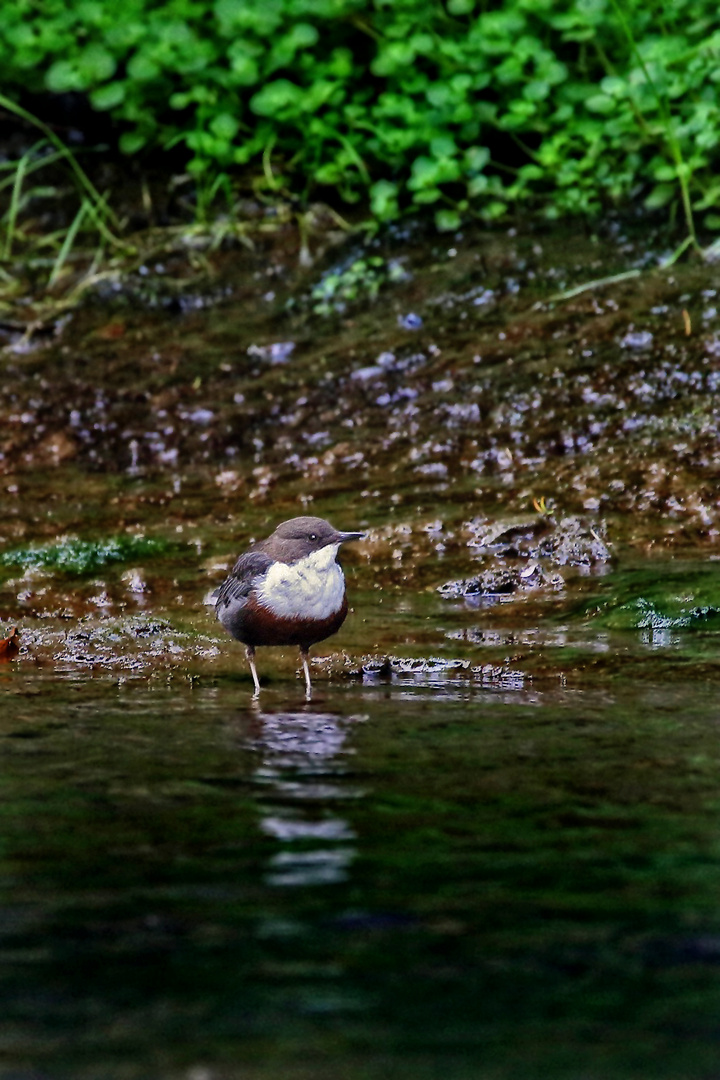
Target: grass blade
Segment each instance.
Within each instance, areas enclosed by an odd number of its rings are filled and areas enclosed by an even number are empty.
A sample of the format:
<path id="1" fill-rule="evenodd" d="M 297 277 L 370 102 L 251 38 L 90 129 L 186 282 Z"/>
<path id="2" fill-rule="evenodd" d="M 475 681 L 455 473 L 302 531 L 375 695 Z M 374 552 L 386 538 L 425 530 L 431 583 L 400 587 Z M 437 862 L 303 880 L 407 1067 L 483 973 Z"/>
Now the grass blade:
<path id="1" fill-rule="evenodd" d="M 52 269 L 48 282 L 48 287 L 52 287 L 57 280 L 68 257 L 71 251 L 78 232 L 84 218 L 88 214 L 89 204 L 87 199 L 83 199 L 81 205 L 66 234 Z"/>
<path id="2" fill-rule="evenodd" d="M 18 162 L 13 182 L 5 240 L 2 255 L 3 259 L 8 259 L 11 253 L 15 232 L 22 191 L 23 182 L 28 161 L 28 156 L 24 155 Z"/>
<path id="3" fill-rule="evenodd" d="M 583 292 L 639 277 L 642 272 L 638 269 L 633 269 L 606 277 L 592 280 L 559 293 L 553 295 L 549 297 L 547 302 L 557 302 L 567 300 L 582 294 Z"/>
<path id="4" fill-rule="evenodd" d="M 75 175 L 80 185 L 84 189 L 92 204 L 96 206 L 103 206 L 112 220 L 114 225 L 118 225 L 117 219 L 113 213 L 106 205 L 104 200 L 78 162 L 75 156 L 50 127 L 41 120 L 4 95 L 0 93 L 0 106 L 10 112 L 38 128 L 59 152 L 68 163 Z"/>

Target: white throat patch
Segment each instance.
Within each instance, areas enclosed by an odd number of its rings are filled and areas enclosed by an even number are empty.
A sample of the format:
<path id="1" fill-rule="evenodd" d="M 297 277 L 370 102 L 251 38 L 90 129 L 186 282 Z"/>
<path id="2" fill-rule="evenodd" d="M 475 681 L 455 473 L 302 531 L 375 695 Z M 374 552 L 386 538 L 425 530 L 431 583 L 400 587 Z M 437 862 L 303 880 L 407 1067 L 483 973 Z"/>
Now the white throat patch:
<path id="1" fill-rule="evenodd" d="M 344 573 L 335 558 L 340 545 L 328 545 L 291 565 L 279 562 L 272 565 L 258 590 L 257 599 L 260 604 L 277 616 L 285 618 L 306 618 L 322 620 L 330 617 L 342 607 L 345 590 Z"/>

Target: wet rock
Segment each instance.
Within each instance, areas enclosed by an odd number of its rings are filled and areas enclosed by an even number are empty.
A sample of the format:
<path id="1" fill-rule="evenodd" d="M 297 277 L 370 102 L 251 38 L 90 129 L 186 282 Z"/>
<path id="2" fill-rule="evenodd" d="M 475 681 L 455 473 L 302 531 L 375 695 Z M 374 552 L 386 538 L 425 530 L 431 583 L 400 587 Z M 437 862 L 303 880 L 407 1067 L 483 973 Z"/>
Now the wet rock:
<path id="1" fill-rule="evenodd" d="M 623 336 L 620 343 L 624 348 L 639 349 L 647 349 L 652 345 L 653 339 L 653 334 L 649 331 L 637 331 L 631 330 Z"/>
<path id="2" fill-rule="evenodd" d="M 485 685 L 496 685 L 504 689 L 523 689 L 526 683 L 532 680 L 532 675 L 517 669 L 513 669 L 504 665 L 485 664 L 471 667 L 471 674 Z"/>
<path id="3" fill-rule="evenodd" d="M 198 408 L 184 413 L 180 410 L 179 415 L 183 418 L 188 420 L 192 423 L 205 426 L 211 423 L 215 417 L 215 413 L 211 410 L 206 408 Z"/>
<path id="4" fill-rule="evenodd" d="M 513 669 L 506 665 L 497 665 L 489 664 L 473 666 L 469 660 L 461 658 L 427 657 L 409 658 L 388 656 L 367 658 L 362 664 L 358 673 L 365 678 L 391 680 L 395 678 L 408 677 L 416 678 L 446 676 L 470 678 L 488 685 L 496 685 L 521 689 L 531 676 L 519 670 Z"/>
<path id="5" fill-rule="evenodd" d="M 247 350 L 247 355 L 258 357 L 273 364 L 283 364 L 288 362 L 296 347 L 296 343 L 292 341 L 270 343 L 264 346 L 250 345 Z"/>
<path id="6" fill-rule="evenodd" d="M 588 566 L 611 561 L 612 556 L 604 538 L 607 531 L 606 525 L 602 522 L 592 524 L 580 518 L 574 517 L 567 517 L 558 522 L 553 532 L 541 538 L 538 547 L 538 556 L 548 558 L 553 564 L 565 566 Z"/>
<path id="7" fill-rule="evenodd" d="M 198 658 L 211 659 L 219 655 L 220 651 L 214 639 L 203 635 L 192 634 L 175 629 L 167 622 L 142 616 L 118 618 L 107 616 L 85 620 L 69 633 L 60 633 L 51 629 L 26 629 L 22 635 L 25 646 L 17 658 L 25 663 L 48 656 L 61 668 L 92 668 L 139 673 L 154 670 L 175 670 L 179 663 L 191 661 Z"/>
<path id="8" fill-rule="evenodd" d="M 222 489 L 227 492 L 233 492 L 239 489 L 243 485 L 244 481 L 243 477 L 239 475 L 237 471 L 232 469 L 225 469 L 217 473 L 214 478 L 214 482 Z"/>
<path id="9" fill-rule="evenodd" d="M 546 588 L 557 590 L 564 588 L 564 579 L 558 574 L 549 574 L 537 563 L 532 563 L 522 569 L 510 568 L 491 569 L 467 579 L 449 581 L 437 587 L 438 594 L 448 599 L 471 598 L 486 598 L 490 600 L 509 596 L 529 589 Z"/>
<path id="10" fill-rule="evenodd" d="M 481 548 L 512 555 L 524 554 L 530 542 L 550 529 L 548 518 L 539 516 L 534 518 L 520 519 L 511 523 L 503 521 L 492 521 L 481 518 L 475 518 L 465 524 L 472 534 L 468 546 L 472 548 Z"/>
<path id="11" fill-rule="evenodd" d="M 144 576 L 143 572 L 139 569 L 132 569 L 122 573 L 120 580 L 124 583 L 129 593 L 138 595 L 143 594 L 149 591 L 149 586 Z"/>
<path id="12" fill-rule="evenodd" d="M 377 365 L 372 365 L 357 369 L 351 374 L 351 378 L 356 381 L 361 382 L 371 381 L 383 376 L 384 373 L 383 368 Z"/>
<path id="13" fill-rule="evenodd" d="M 106 273 L 84 291 L 84 301 L 86 305 L 100 305 L 106 310 L 114 307 L 152 310 L 157 309 L 173 313 L 182 314 L 214 307 L 227 298 L 231 291 L 227 286 L 219 285 L 203 275 L 194 275 L 191 285 L 185 277 L 176 278 L 165 275 L 165 267 L 157 263 L 152 274 L 148 267 L 141 267 L 137 273 L 128 273 L 119 270 Z"/>
<path id="14" fill-rule="evenodd" d="M 453 658 L 448 659 L 435 657 L 423 658 L 402 658 L 392 657 L 389 662 L 392 673 L 400 675 L 415 675 L 445 673 L 453 671 L 469 670 L 470 664 L 468 660 Z"/>
<path id="15" fill-rule="evenodd" d="M 466 526 L 473 534 L 468 546 L 510 556 L 548 559 L 556 565 L 587 566 L 609 562 L 612 556 L 605 539 L 607 527 L 603 521 L 592 522 L 579 517 L 569 516 L 559 520 L 548 516 L 540 515 L 534 518 L 521 519 L 511 523 L 493 522 L 478 518 L 467 522 Z"/>
<path id="16" fill-rule="evenodd" d="M 146 637 L 158 635 L 172 630 L 171 623 L 155 619 L 150 621 L 139 621 L 131 622 L 129 628 L 131 633 L 138 637 Z"/>

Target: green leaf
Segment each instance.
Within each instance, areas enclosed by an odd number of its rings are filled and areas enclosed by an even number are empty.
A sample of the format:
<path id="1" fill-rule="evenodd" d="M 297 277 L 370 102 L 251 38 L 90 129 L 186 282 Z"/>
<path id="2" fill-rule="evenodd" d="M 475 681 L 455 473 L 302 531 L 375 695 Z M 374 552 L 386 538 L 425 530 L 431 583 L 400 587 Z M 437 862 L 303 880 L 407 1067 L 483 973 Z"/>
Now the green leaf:
<path id="1" fill-rule="evenodd" d="M 231 69 L 237 83 L 242 86 L 247 86 L 256 84 L 259 80 L 259 68 L 257 62 L 252 57 L 238 51 L 236 54 L 231 56 Z"/>
<path id="2" fill-rule="evenodd" d="M 481 174 L 472 178 L 468 183 L 467 188 L 468 195 L 471 199 L 487 192 L 489 184 L 488 178 L 486 176 Z"/>
<path id="3" fill-rule="evenodd" d="M 507 204 L 498 200 L 492 200 L 481 209 L 481 216 L 485 219 L 491 221 L 496 220 L 504 216 L 507 211 Z"/>
<path id="4" fill-rule="evenodd" d="M 59 60 L 52 64 L 45 76 L 45 84 L 47 89 L 54 93 L 63 93 L 73 91 L 79 91 L 84 89 L 84 81 L 74 65 L 66 60 Z"/>
<path id="5" fill-rule="evenodd" d="M 398 212 L 398 185 L 386 180 L 381 180 L 374 183 L 370 189 L 371 208 L 373 215 L 381 220 L 387 220 L 396 217 Z"/>
<path id="6" fill-rule="evenodd" d="M 239 129 L 239 123 L 235 117 L 225 111 L 216 115 L 212 120 L 210 124 L 211 131 L 220 138 L 230 142 L 234 139 Z"/>
<path id="7" fill-rule="evenodd" d="M 628 89 L 627 80 L 614 75 L 604 77 L 600 83 L 600 87 L 603 93 L 610 97 L 626 97 Z"/>
<path id="8" fill-rule="evenodd" d="M 590 111 L 602 114 L 608 114 L 613 112 L 616 107 L 614 100 L 605 94 L 595 94 L 585 100 L 585 105 Z"/>
<path id="9" fill-rule="evenodd" d="M 141 83 L 151 81 L 157 78 L 160 72 L 159 66 L 150 56 L 143 52 L 138 52 L 133 55 L 128 62 L 127 67 L 127 74 L 133 80 Z"/>
<path id="10" fill-rule="evenodd" d="M 677 197 L 679 189 L 677 185 L 669 184 L 657 184 L 644 200 L 644 205 L 649 209 L 655 209 L 660 208 L 668 204 L 672 199 Z"/>
<path id="11" fill-rule="evenodd" d="M 549 96 L 551 88 L 548 82 L 541 80 L 532 80 L 525 85 L 523 89 L 523 94 L 526 99 L 530 101 L 539 101 L 544 100 Z"/>
<path id="12" fill-rule="evenodd" d="M 396 41 L 381 45 L 378 55 L 371 65 L 371 72 L 377 76 L 390 76 L 412 65 L 415 59 L 415 53 L 410 43 L 405 41 Z"/>
<path id="13" fill-rule="evenodd" d="M 476 172 L 481 172 L 490 161 L 490 151 L 485 147 L 471 146 L 465 150 L 465 158 L 469 169 Z"/>
<path id="14" fill-rule="evenodd" d="M 296 108 L 301 100 L 302 92 L 298 86 L 285 79 L 279 79 L 264 85 L 260 91 L 251 98 L 250 107 L 255 114 L 262 116 L 274 116 L 283 111 Z"/>
<path id="15" fill-rule="evenodd" d="M 91 44 L 80 53 L 77 62 L 78 69 L 86 85 L 90 85 L 94 83 L 112 78 L 116 69 L 116 61 L 110 52 L 99 44 Z"/>
<path id="16" fill-rule="evenodd" d="M 420 156 L 412 163 L 412 175 L 411 179 L 408 183 L 408 187 L 412 190 L 416 190 L 426 187 L 433 186 L 437 183 L 438 173 L 438 169 L 437 162 L 433 159 L 424 156 Z"/>
<path id="17" fill-rule="evenodd" d="M 442 192 L 437 188 L 431 188 L 427 189 L 416 191 L 412 201 L 417 204 L 432 204 L 442 198 Z"/>
<path id="18" fill-rule="evenodd" d="M 430 85 L 426 91 L 426 96 L 428 101 L 437 108 L 446 108 L 457 99 L 457 92 L 447 83 L 439 82 Z"/>
<path id="19" fill-rule="evenodd" d="M 138 131 L 131 131 L 122 133 L 119 140 L 119 144 L 121 152 L 127 155 L 132 155 L 136 153 L 146 145 L 147 141 L 147 137 Z"/>
<path id="20" fill-rule="evenodd" d="M 448 232 L 457 230 L 461 224 L 461 219 L 460 215 L 456 210 L 448 209 L 442 209 L 435 212 L 434 218 L 436 227 L 440 232 Z"/>
<path id="21" fill-rule="evenodd" d="M 101 111 L 110 110 L 121 104 L 125 98 L 126 89 L 124 82 L 116 81 L 100 87 L 92 91 L 90 95 L 90 99 L 92 106 L 96 109 Z"/>
<path id="22" fill-rule="evenodd" d="M 454 139 L 448 135 L 440 135 L 433 138 L 430 143 L 430 148 L 434 157 L 439 159 L 454 156 L 458 150 Z"/>
<path id="23" fill-rule="evenodd" d="M 319 34 L 315 26 L 308 23 L 301 22 L 292 27 L 287 37 L 291 40 L 295 49 L 305 48 L 309 48 L 313 46 L 318 42 Z"/>

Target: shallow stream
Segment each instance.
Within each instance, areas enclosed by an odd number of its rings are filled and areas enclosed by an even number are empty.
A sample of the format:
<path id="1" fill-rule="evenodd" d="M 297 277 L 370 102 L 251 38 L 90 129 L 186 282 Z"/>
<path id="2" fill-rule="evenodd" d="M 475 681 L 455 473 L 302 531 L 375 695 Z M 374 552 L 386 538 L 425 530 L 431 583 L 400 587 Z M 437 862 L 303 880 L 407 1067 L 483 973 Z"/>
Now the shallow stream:
<path id="1" fill-rule="evenodd" d="M 297 252 L 279 244 L 218 256 L 201 282 L 172 281 L 172 262 L 101 286 L 82 308 L 54 324 L 7 328 L 0 405 L 0 638 L 0 753 L 0 1074 L 14 1080 L 374 1080 L 409 1076 L 423 1080 L 716 1078 L 720 1073 L 720 682 L 719 321 L 716 268 L 691 264 L 660 272 L 661 240 L 616 230 L 611 236 L 468 233 L 443 243 L 415 233 L 331 249 L 312 269 L 297 270 Z M 310 511 L 369 536 L 342 552 L 352 611 L 339 634 L 313 650 L 314 698 L 304 701 L 294 651 L 259 650 L 262 697 L 253 703 L 242 647 L 224 636 L 205 600 L 243 548 L 285 518 Z M 640 275 L 560 301 L 556 294 L 595 277 L 639 271 Z"/>

